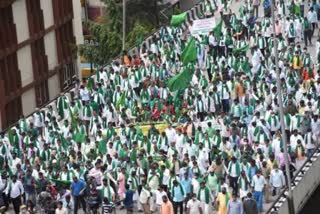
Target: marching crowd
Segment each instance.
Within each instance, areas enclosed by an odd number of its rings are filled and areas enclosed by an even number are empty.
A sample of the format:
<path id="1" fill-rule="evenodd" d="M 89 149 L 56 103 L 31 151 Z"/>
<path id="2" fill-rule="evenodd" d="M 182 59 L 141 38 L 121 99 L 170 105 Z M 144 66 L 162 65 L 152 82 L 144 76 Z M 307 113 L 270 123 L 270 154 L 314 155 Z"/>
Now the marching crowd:
<path id="1" fill-rule="evenodd" d="M 245 0 L 237 12 L 231 9 L 232 1 L 205 0 L 202 17 L 221 17 L 223 21 L 222 32 L 213 31 L 208 35 L 192 35 L 192 21 L 185 27 L 162 27 L 150 46 L 140 45 L 138 54 L 131 56 L 124 52 L 121 62 L 115 61 L 110 65 L 97 71 L 95 76 L 77 82 L 73 93 L 69 96 L 61 94 L 55 104 L 35 111 L 31 118 L 21 117 L 17 124 L 0 136 L 0 199 L 1 213 L 8 209 L 11 203 L 15 213 L 34 213 L 40 210 L 46 213 L 78 213 L 79 210 L 108 213 L 117 205 L 126 209 L 128 213 L 136 212 L 169 214 L 173 213 L 206 214 L 216 211 L 220 214 L 259 213 L 263 211 L 263 203 L 267 203 L 286 186 L 284 144 L 287 143 L 291 176 L 318 147 L 320 136 L 320 77 L 319 60 L 320 40 L 316 32 L 320 6 L 315 0 L 307 6 L 304 1 L 275 1 L 276 17 L 274 33 L 270 16 L 270 1 Z M 278 52 L 281 86 L 281 95 L 283 99 L 286 141 L 281 140 L 280 123 L 274 47 L 276 42 Z M 191 83 L 172 92 L 168 86 L 169 80 L 191 64 L 193 69 Z M 196 60 L 184 65 L 181 60 L 181 54 L 192 37 L 196 39 Z M 307 51 L 310 46 L 315 49 L 314 57 Z M 146 130 L 142 130 L 140 124 L 151 124 Z M 263 7 L 265 14 L 259 14 L 259 7 Z M 272 40 L 275 33 L 276 41 Z"/>

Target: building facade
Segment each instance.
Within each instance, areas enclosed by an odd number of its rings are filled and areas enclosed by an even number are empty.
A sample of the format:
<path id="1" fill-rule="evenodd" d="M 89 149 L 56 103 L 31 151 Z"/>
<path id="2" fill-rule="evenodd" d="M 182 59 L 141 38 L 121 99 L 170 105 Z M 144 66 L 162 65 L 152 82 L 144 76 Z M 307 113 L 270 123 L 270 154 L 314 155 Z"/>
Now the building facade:
<path id="1" fill-rule="evenodd" d="M 78 74 L 80 61 L 76 55 L 76 44 L 83 44 L 83 38 L 81 14 L 81 4 L 80 0 L 1 0 L 0 3 L 0 110 L 0 128 L 4 129 L 18 120 L 21 115 L 27 115 L 33 112 L 36 107 L 39 107 L 58 96 L 60 92 L 65 90 L 71 86 L 73 80 Z"/>

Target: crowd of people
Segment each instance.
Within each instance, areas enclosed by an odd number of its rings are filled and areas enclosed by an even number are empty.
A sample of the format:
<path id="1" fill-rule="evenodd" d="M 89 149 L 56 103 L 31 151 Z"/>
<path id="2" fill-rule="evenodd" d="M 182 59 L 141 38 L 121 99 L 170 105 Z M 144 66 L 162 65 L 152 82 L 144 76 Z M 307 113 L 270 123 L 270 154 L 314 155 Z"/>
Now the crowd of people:
<path id="1" fill-rule="evenodd" d="M 276 14 L 275 31 L 270 16 L 270 0 L 265 0 L 261 5 L 259 0 L 244 1 L 238 11 L 233 11 L 232 1 L 205 0 L 202 18 L 214 17 L 223 20 L 222 33 L 214 31 L 207 35 L 192 35 L 192 21 L 185 27 L 161 27 L 158 37 L 154 37 L 149 48 L 145 43 L 139 47 L 139 53 L 129 56 L 125 51 L 121 61 L 116 61 L 99 71 L 92 77 L 77 82 L 71 96 L 62 93 L 55 104 L 35 111 L 31 118 L 21 117 L 17 124 L 0 136 L 0 200 L 1 212 L 8 210 L 11 203 L 15 213 L 34 213 L 40 210 L 45 213 L 78 213 L 79 209 L 96 213 L 101 209 L 105 213 L 112 212 L 115 206 L 127 209 L 128 214 L 135 212 L 170 214 L 174 213 L 209 214 L 215 210 L 220 214 L 253 214 L 263 212 L 263 202 L 267 203 L 286 186 L 285 159 L 289 159 L 291 176 L 318 147 L 320 136 L 320 77 L 319 60 L 320 40 L 316 31 L 319 13 L 319 5 L 315 0 L 308 5 L 303 1 L 293 2 L 275 1 Z M 189 86 L 175 91 L 169 91 L 168 80 L 190 65 L 194 68 Z M 181 53 L 193 36 L 196 40 L 197 60 L 186 65 L 181 62 Z M 283 100 L 286 137 L 281 136 L 278 95 L 280 90 Z M 280 69 L 281 89 L 276 86 L 276 66 Z M 278 49 L 279 65 L 275 64 L 274 43 Z M 146 131 L 141 128 L 142 124 L 150 124 Z M 308 47 L 314 49 L 315 54 L 310 54 Z M 258 14 L 262 6 L 265 14 Z M 286 142 L 288 151 L 283 150 Z M 272 40 L 275 33 L 276 41 Z"/>

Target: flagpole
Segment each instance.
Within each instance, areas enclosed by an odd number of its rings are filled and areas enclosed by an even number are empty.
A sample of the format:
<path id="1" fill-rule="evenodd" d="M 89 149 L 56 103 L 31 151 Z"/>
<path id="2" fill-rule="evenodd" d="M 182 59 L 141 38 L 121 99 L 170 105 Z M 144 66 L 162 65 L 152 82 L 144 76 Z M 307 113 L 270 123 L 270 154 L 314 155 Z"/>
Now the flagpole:
<path id="1" fill-rule="evenodd" d="M 281 135 L 284 147 L 285 163 L 286 176 L 287 180 L 288 190 L 288 194 L 287 198 L 288 202 L 289 213 L 295 213 L 294 208 L 293 195 L 291 187 L 291 181 L 290 170 L 289 157 L 287 145 L 287 140 L 285 128 L 284 117 L 283 101 L 282 96 L 282 90 L 280 76 L 278 50 L 276 38 L 275 32 L 276 34 L 274 9 L 273 0 L 270 0 L 271 4 L 271 11 L 273 30 L 273 41 L 275 58 L 276 72 L 276 78 L 278 99 L 279 107 L 279 111 L 281 130 Z"/>
<path id="2" fill-rule="evenodd" d="M 126 50 L 125 49 L 125 45 L 126 29 L 126 0 L 123 0 L 123 24 L 122 22 L 123 28 L 122 43 L 122 51 Z"/>

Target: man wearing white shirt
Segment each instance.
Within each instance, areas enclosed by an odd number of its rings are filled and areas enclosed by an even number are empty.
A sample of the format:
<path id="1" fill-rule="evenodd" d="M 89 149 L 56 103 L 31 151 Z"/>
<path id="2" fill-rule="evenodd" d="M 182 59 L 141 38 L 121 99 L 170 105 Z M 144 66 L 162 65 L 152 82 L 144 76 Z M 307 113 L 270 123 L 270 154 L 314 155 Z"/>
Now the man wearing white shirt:
<path id="1" fill-rule="evenodd" d="M 201 203 L 197 198 L 197 197 L 196 193 L 193 193 L 192 197 L 187 203 L 187 214 L 197 214 L 202 213 L 201 204 Z"/>
<path id="2" fill-rule="evenodd" d="M 228 87 L 226 83 L 224 83 L 226 82 L 222 83 L 219 89 L 222 104 L 223 112 L 227 113 L 227 111 L 228 113 L 230 109 L 229 102 L 230 96 L 230 92 Z"/>
<path id="3" fill-rule="evenodd" d="M 293 136 L 292 134 L 290 137 L 290 143 L 292 151 L 295 151 L 297 145 L 297 141 L 299 140 L 301 141 L 303 146 L 305 146 L 304 140 L 300 134 L 299 135 L 297 130 L 294 130 Z"/>
<path id="4" fill-rule="evenodd" d="M 11 179 L 11 181 L 9 181 L 7 188 L 7 192 L 11 199 L 15 213 L 19 213 L 20 211 L 20 207 L 22 203 L 22 197 L 21 197 L 24 193 L 24 188 L 21 182 L 22 181 L 17 180 L 17 176 L 15 175 L 13 175 Z"/>
<path id="5" fill-rule="evenodd" d="M 16 174 L 17 170 L 17 164 L 20 164 L 21 166 L 21 159 L 17 157 L 17 155 L 14 151 L 12 154 L 12 158 L 13 159 L 9 160 L 9 164 L 11 168 L 12 172 L 12 174 Z"/>
<path id="6" fill-rule="evenodd" d="M 80 96 L 82 101 L 85 102 L 89 101 L 90 99 L 90 94 L 86 87 L 83 86 L 83 84 L 80 88 Z"/>
<path id="7" fill-rule="evenodd" d="M 205 148 L 203 148 L 203 143 L 199 143 L 199 154 L 198 158 L 199 168 L 201 172 L 201 173 L 205 173 L 206 172 L 208 167 L 209 167 L 209 154 L 207 149 Z"/>
<path id="8" fill-rule="evenodd" d="M 312 28 L 311 37 L 313 36 L 315 28 L 316 28 L 317 22 L 318 21 L 317 18 L 317 14 L 313 7 L 311 7 L 307 15 L 307 17 L 308 21 L 312 24 Z"/>
<path id="9" fill-rule="evenodd" d="M 256 200 L 258 207 L 258 211 L 261 212 L 262 212 L 263 204 L 263 193 L 265 185 L 266 182 L 264 177 L 262 176 L 261 171 L 262 170 L 257 170 L 256 176 L 255 174 L 252 179 L 252 183 L 251 185 L 253 189 L 253 195 L 255 200 Z"/>
<path id="10" fill-rule="evenodd" d="M 279 194 L 281 188 L 285 186 L 285 180 L 284 175 L 282 170 L 279 170 L 278 165 L 276 164 L 274 164 L 272 171 L 271 169 L 270 178 L 270 186 L 272 186 L 273 190 L 272 190 L 274 194 L 275 195 Z"/>
<path id="11" fill-rule="evenodd" d="M 168 139 L 169 143 L 174 142 L 175 142 L 176 138 L 176 132 L 174 128 L 172 128 L 172 124 L 170 122 L 168 125 L 168 128 L 166 128 L 165 132 Z"/>
<path id="12" fill-rule="evenodd" d="M 167 196 L 167 194 L 164 190 L 163 186 L 161 184 L 158 189 L 158 190 L 155 191 L 156 197 L 156 202 L 157 210 L 161 211 L 160 210 L 160 208 L 163 202 L 162 198 L 163 196 Z"/>
<path id="13" fill-rule="evenodd" d="M 176 142 L 176 147 L 181 158 L 183 157 L 183 153 L 182 153 L 184 145 L 183 142 L 184 136 L 182 134 L 180 128 L 176 134 L 175 138 Z"/>
<path id="14" fill-rule="evenodd" d="M 306 147 L 307 152 L 307 156 L 310 158 L 313 154 L 316 147 L 316 146 L 313 133 L 312 132 L 310 127 L 307 131 L 307 132 L 304 136 L 304 140 Z"/>

